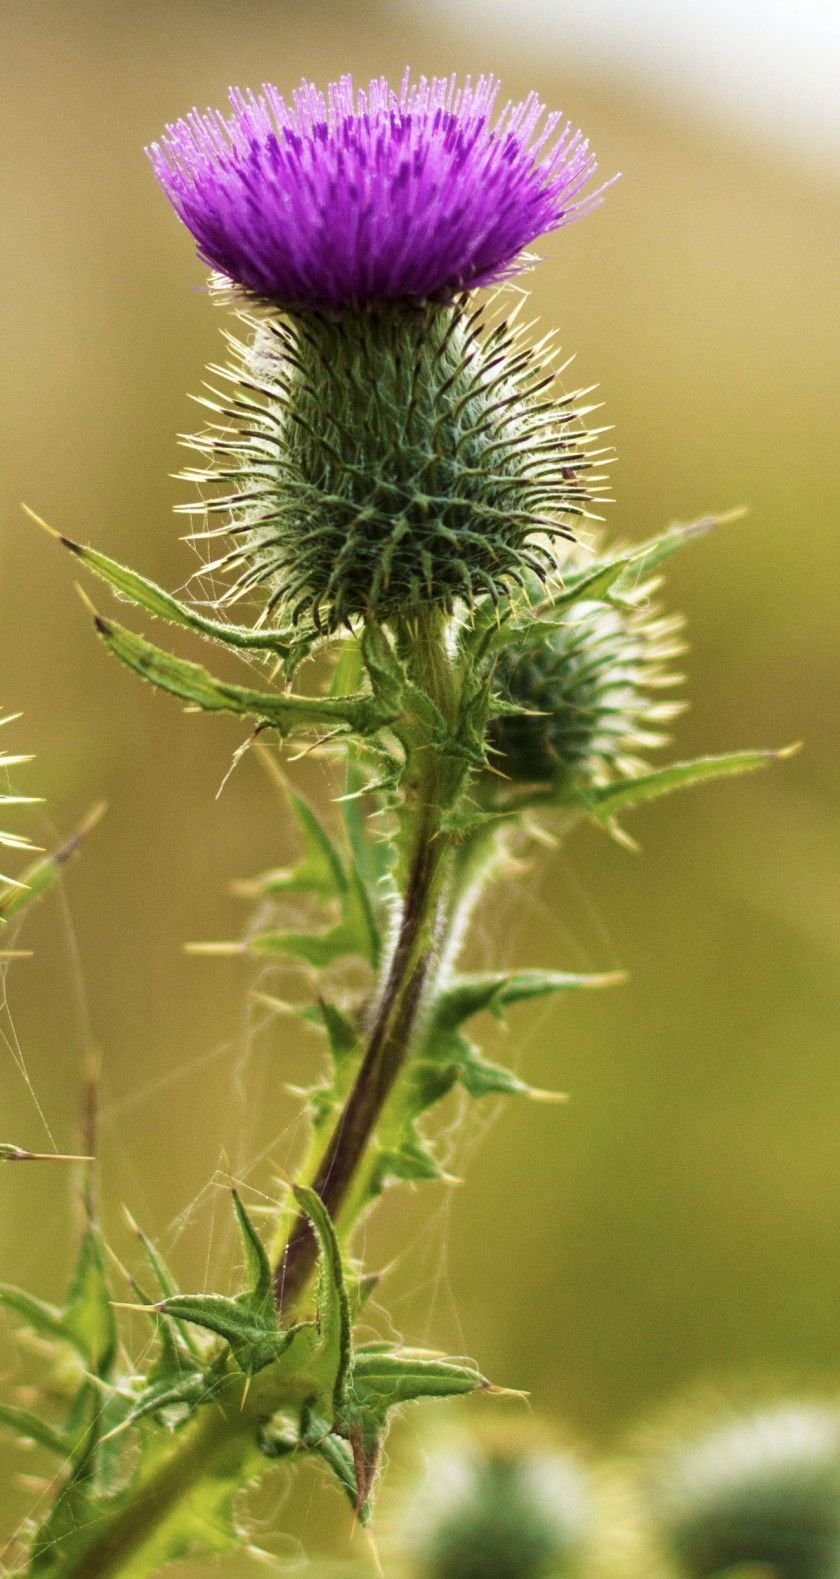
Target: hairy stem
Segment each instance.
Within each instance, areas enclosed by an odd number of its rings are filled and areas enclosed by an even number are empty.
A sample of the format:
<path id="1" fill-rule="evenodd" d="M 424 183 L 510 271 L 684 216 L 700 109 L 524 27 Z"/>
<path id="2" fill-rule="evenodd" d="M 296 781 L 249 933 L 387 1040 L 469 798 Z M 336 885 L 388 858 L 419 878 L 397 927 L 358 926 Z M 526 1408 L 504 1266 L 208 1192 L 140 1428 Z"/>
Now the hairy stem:
<path id="1" fill-rule="evenodd" d="M 399 931 L 359 1070 L 313 1177 L 313 1186 L 334 1218 L 338 1217 L 381 1114 L 408 1055 L 415 1023 L 438 944 L 436 919 L 445 883 L 451 840 L 442 827 L 442 812 L 451 789 L 451 768 L 442 760 L 429 733 L 418 727 L 410 739 L 406 794 L 411 843 Z M 401 635 L 409 675 L 435 704 L 441 716 L 452 724 L 457 694 L 451 662 L 446 651 L 444 626 L 439 617 L 429 615 Z M 316 1241 L 308 1220 L 299 1216 L 276 1262 L 274 1277 L 276 1303 L 280 1311 L 295 1303 L 316 1265 Z"/>

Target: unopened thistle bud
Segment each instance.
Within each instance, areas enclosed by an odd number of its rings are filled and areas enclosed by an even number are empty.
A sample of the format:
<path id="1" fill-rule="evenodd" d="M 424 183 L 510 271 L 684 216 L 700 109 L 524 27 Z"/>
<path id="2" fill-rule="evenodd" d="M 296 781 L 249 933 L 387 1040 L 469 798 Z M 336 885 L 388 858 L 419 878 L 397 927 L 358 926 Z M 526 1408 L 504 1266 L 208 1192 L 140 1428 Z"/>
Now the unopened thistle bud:
<path id="1" fill-rule="evenodd" d="M 493 119 L 498 84 L 487 78 L 458 89 L 454 79 L 408 83 L 396 94 L 381 79 L 356 96 L 348 78 L 330 87 L 327 99 L 305 83 L 288 106 L 275 88 L 258 97 L 232 94 L 233 115 L 197 114 L 171 127 L 150 153 L 158 177 L 205 259 L 251 304 L 249 344 L 234 344 L 233 366 L 214 370 L 233 389 L 217 399 L 213 426 L 194 442 L 207 463 L 192 478 L 220 483 L 223 493 L 208 508 L 224 512 L 235 547 L 212 567 L 236 571 L 231 597 L 259 589 L 270 611 L 331 629 L 360 615 L 392 620 L 416 607 L 495 598 L 528 573 L 544 576 L 553 562 L 552 542 L 566 536 L 600 484 L 574 397 L 555 392 L 545 346 L 528 348 L 508 320 L 487 325 L 463 295 L 466 289 L 507 279 L 525 264 L 521 250 L 541 232 L 561 227 L 596 204 L 601 193 L 582 194 L 596 166 L 586 143 L 532 96 Z"/>
<path id="2" fill-rule="evenodd" d="M 667 743 L 661 727 L 681 711 L 682 703 L 662 699 L 660 692 L 682 679 L 668 667 L 683 650 L 680 617 L 662 616 L 650 601 L 655 584 L 650 582 L 609 603 L 584 599 L 571 605 L 562 623 L 547 636 L 542 630 L 511 645 L 500 655 L 495 684 L 500 697 L 524 710 L 496 717 L 490 731 L 491 765 L 511 780 L 522 783 L 590 786 L 644 771 L 644 754 Z M 530 598 L 538 604 L 541 589 L 531 585 Z"/>
<path id="3" fill-rule="evenodd" d="M 505 1439 L 465 1442 L 458 1451 L 434 1457 L 409 1515 L 417 1579 L 568 1579 L 582 1571 L 582 1563 L 591 1538 L 594 1516 L 592 1493 L 586 1473 L 572 1456 L 511 1439 L 508 1431 Z"/>
<path id="4" fill-rule="evenodd" d="M 640 1479 L 647 1514 L 660 1547 L 679 1579 L 702 1579 L 752 1566 L 782 1579 L 835 1579 L 840 1570 L 840 1407 L 831 1402 L 785 1400 L 692 1420 L 690 1415 L 656 1435 Z"/>

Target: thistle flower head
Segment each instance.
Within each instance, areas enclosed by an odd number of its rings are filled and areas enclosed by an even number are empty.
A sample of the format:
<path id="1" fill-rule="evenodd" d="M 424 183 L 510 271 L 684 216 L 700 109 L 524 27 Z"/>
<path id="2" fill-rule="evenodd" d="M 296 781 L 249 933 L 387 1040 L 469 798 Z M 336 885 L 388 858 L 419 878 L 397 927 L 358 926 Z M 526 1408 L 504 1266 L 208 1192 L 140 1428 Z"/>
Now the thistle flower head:
<path id="1" fill-rule="evenodd" d="M 502 652 L 497 671 L 497 689 L 502 698 L 528 711 L 498 716 L 491 727 L 492 764 L 512 780 L 535 783 L 575 781 L 594 785 L 644 771 L 643 754 L 667 742 L 661 726 L 680 712 L 683 704 L 664 699 L 657 693 L 680 682 L 668 665 L 682 650 L 680 617 L 662 616 L 650 601 L 656 585 L 651 579 L 610 603 L 586 599 L 573 604 L 561 624 L 549 634 L 525 635 Z M 538 601 L 541 588 L 529 588 L 531 601 Z"/>
<path id="2" fill-rule="evenodd" d="M 593 1495 L 588 1476 L 573 1455 L 516 1439 L 508 1430 L 504 1439 L 491 1433 L 431 1459 L 425 1483 L 415 1495 L 408 1517 L 419 1579 L 550 1579 L 565 1579 L 581 1572 L 594 1521 Z"/>
<path id="3" fill-rule="evenodd" d="M 330 85 L 325 95 L 305 81 L 288 102 L 275 87 L 266 85 L 259 95 L 231 90 L 232 115 L 196 111 L 171 126 L 149 152 L 156 175 L 206 263 L 246 291 L 284 307 L 340 308 L 376 300 L 450 298 L 465 288 L 501 281 L 522 266 L 521 252 L 540 234 L 563 226 L 598 203 L 600 192 L 583 192 L 596 167 L 587 142 L 555 113 L 547 114 L 535 93 L 497 112 L 498 84 L 491 76 L 458 85 L 454 77 L 410 82 L 407 73 L 397 93 L 381 78 L 356 92 L 349 75 Z"/>
<path id="4" fill-rule="evenodd" d="M 698 1579 L 753 1564 L 786 1579 L 834 1579 L 840 1569 L 840 1413 L 835 1402 L 789 1399 L 717 1410 L 710 1418 L 692 1418 L 690 1410 L 655 1433 L 642 1470 L 641 1490 L 658 1539 L 685 1579 Z"/>

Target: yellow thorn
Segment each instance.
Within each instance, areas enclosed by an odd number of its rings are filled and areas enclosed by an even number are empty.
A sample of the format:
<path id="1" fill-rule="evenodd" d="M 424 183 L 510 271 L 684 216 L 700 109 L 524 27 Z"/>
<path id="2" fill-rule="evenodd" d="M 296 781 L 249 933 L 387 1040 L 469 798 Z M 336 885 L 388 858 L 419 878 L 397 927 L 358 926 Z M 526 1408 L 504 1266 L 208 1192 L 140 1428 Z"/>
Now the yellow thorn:
<path id="1" fill-rule="evenodd" d="M 530 1398 L 530 1392 L 526 1390 L 520 1390 L 502 1387 L 488 1382 L 481 1390 L 493 1396 L 515 1398 L 515 1399 L 526 1400 Z"/>
<path id="2" fill-rule="evenodd" d="M 529 1088 L 525 1094 L 530 1101 L 545 1104 L 564 1104 L 570 1100 L 569 1093 L 536 1088 Z"/>
<path id="3" fill-rule="evenodd" d="M 111 1301 L 109 1301 L 111 1308 L 140 1312 L 145 1314 L 160 1313 L 159 1306 L 155 1304 L 145 1304 Z"/>
<path id="4" fill-rule="evenodd" d="M 187 954 L 195 956 L 222 956 L 241 955 L 247 952 L 247 946 L 240 942 L 187 942 L 184 946 L 184 950 Z"/>
<path id="5" fill-rule="evenodd" d="M 85 590 L 80 583 L 75 582 L 74 587 L 86 611 L 95 619 L 100 619 L 98 611 Z"/>
<path id="6" fill-rule="evenodd" d="M 86 814 L 76 829 L 76 838 L 85 838 L 99 823 L 105 815 L 108 809 L 108 804 L 104 799 L 95 803 Z"/>
<path id="7" fill-rule="evenodd" d="M 26 1152 L 24 1160 L 75 1163 L 91 1163 L 96 1160 L 93 1156 L 87 1155 L 61 1154 L 53 1153 Z"/>
<path id="8" fill-rule="evenodd" d="M 14 949 L 0 950 L 0 960 L 5 960 L 24 959 L 33 957 L 34 950 Z"/>
<path id="9" fill-rule="evenodd" d="M 774 754 L 776 759 L 781 761 L 789 759 L 798 754 L 804 747 L 804 741 L 798 741 L 778 750 Z"/>
<path id="10" fill-rule="evenodd" d="M 626 984 L 630 978 L 629 971 L 619 970 L 614 972 L 600 973 L 590 979 L 590 989 L 597 990 L 608 987 Z"/>
<path id="11" fill-rule="evenodd" d="M 379 1553 L 373 1533 L 368 1526 L 362 1526 L 364 1537 L 369 1549 L 370 1555 L 375 1567 L 379 1579 L 385 1579 L 385 1571 L 380 1558 Z M 358 1520 L 358 1516 L 354 1514 L 353 1529 L 351 1533 L 354 1533 Z"/>
<path id="12" fill-rule="evenodd" d="M 52 538 L 57 541 L 62 541 L 62 534 L 48 523 L 42 518 L 24 502 L 21 502 L 21 507 L 25 514 L 36 524 L 40 527 Z"/>
<path id="13" fill-rule="evenodd" d="M 749 513 L 750 507 L 746 505 L 742 505 L 731 509 L 720 514 L 714 515 L 711 518 L 716 525 L 726 525 L 746 517 Z"/>

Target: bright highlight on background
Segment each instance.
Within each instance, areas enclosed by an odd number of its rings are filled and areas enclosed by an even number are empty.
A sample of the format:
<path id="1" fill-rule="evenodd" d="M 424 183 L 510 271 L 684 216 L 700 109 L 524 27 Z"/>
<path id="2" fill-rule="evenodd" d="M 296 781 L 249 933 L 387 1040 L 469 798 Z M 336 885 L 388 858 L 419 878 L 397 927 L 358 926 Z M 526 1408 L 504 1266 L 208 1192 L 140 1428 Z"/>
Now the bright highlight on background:
<path id="1" fill-rule="evenodd" d="M 811 163 L 837 168 L 840 155 L 840 16 L 832 0 L 802 0 L 795 6 L 788 0 L 694 0 L 689 4 L 666 0 L 594 0 L 584 5 L 555 0 L 462 0 L 454 10 L 447 0 L 433 0 L 443 17 L 454 16 L 458 26 L 494 27 L 515 37 L 518 49 L 530 49 L 544 57 L 547 45 L 588 65 L 631 72 L 641 87 L 665 101 L 666 109 L 681 101 L 687 91 L 699 106 L 720 110 L 780 140 L 787 139 L 808 147 Z"/>

